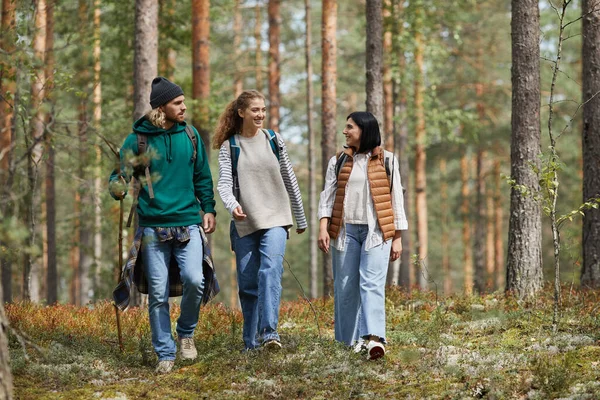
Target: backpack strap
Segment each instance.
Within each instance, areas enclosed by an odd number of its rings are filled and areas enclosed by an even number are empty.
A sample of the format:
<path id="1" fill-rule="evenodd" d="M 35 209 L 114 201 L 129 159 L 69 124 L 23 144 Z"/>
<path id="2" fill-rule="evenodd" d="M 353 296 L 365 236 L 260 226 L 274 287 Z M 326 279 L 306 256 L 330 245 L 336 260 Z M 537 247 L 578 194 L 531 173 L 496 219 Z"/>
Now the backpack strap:
<path id="1" fill-rule="evenodd" d="M 197 138 L 193 131 L 192 127 L 190 125 L 186 125 L 185 130 L 186 133 L 189 139 L 191 140 L 193 148 L 193 154 L 191 160 L 192 164 L 196 162 L 197 156 Z"/>
<path id="2" fill-rule="evenodd" d="M 266 130 L 270 145 L 273 152 L 277 158 L 278 162 L 280 159 L 280 151 L 279 146 L 276 135 L 274 131 L 270 129 Z"/>
<path id="3" fill-rule="evenodd" d="M 335 172 L 336 180 L 339 175 L 340 171 L 342 167 L 345 163 L 347 159 L 348 155 L 345 152 L 341 151 L 342 152 L 338 152 L 337 157 L 335 168 Z"/>
<path id="4" fill-rule="evenodd" d="M 240 147 L 236 140 L 235 134 L 230 136 L 228 140 L 229 141 L 231 162 L 232 169 L 233 187 L 233 193 L 236 200 L 239 199 L 239 183 L 237 171 L 237 166 L 240 154 Z"/>
<path id="5" fill-rule="evenodd" d="M 393 180 L 394 176 L 393 174 L 394 162 L 394 158 L 392 155 L 391 167 L 390 164 L 390 157 L 385 157 L 385 162 L 384 160 L 386 173 L 387 174 L 389 182 L 390 182 L 390 193 L 391 193 L 393 186 Z"/>

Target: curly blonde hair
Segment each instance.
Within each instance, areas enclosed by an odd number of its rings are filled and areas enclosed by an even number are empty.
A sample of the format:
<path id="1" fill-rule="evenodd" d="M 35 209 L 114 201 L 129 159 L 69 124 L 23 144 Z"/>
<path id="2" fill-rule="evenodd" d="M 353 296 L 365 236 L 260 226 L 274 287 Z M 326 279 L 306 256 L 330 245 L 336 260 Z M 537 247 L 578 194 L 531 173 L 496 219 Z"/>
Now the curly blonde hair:
<path id="1" fill-rule="evenodd" d="M 164 130 L 164 125 L 166 121 L 166 115 L 159 107 L 154 109 L 153 109 L 146 114 L 147 119 L 155 126 L 159 128 L 163 128 Z"/>
<path id="2" fill-rule="evenodd" d="M 248 108 L 252 100 L 257 99 L 261 99 L 265 102 L 265 96 L 256 90 L 245 90 L 236 99 L 228 104 L 224 112 L 220 115 L 217 127 L 214 134 L 212 147 L 215 149 L 219 149 L 223 143 L 236 133 L 240 132 L 243 120 L 238 114 L 238 110 L 244 110 Z"/>

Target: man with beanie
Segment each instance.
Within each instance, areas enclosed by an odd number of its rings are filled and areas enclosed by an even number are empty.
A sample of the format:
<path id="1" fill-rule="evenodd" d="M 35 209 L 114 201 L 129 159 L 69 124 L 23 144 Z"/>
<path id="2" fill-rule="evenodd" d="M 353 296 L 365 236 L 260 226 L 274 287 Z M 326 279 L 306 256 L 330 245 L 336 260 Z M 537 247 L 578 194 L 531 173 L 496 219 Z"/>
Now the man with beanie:
<path id="1" fill-rule="evenodd" d="M 193 337 L 208 276 L 203 275 L 203 260 L 206 235 L 215 231 L 215 204 L 212 179 L 205 147 L 197 131 L 184 121 L 186 108 L 182 88 L 163 77 L 157 77 L 152 82 L 150 102 L 152 110 L 133 124 L 133 133 L 128 135 L 120 151 L 121 168 L 110 175 L 109 189 L 112 197 L 118 200 L 126 195 L 127 184 L 133 175 L 141 182 L 137 207 L 139 227 L 136 233 L 132 250 L 127 264 L 139 262 L 147 283 L 149 316 L 153 347 L 158 357 L 157 373 L 169 373 L 173 368 L 178 344 L 182 360 L 192 360 L 198 356 Z M 173 281 L 178 279 L 182 286 L 181 312 L 177 322 L 177 345 L 172 335 L 169 308 L 169 294 L 173 295 Z M 140 149 L 140 143 L 144 143 L 145 150 Z M 173 279 L 173 268 L 177 268 Z"/>

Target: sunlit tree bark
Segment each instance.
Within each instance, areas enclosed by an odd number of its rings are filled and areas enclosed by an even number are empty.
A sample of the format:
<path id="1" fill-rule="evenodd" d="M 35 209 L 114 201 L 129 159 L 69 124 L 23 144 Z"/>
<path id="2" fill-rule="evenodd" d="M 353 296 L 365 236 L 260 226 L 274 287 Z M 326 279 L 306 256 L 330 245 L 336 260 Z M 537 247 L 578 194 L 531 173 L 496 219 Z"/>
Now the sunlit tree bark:
<path id="1" fill-rule="evenodd" d="M 269 0 L 268 5 L 268 17 L 269 27 L 268 31 L 269 43 L 269 97 L 269 128 L 279 132 L 280 108 L 280 80 L 281 76 L 280 65 L 280 53 L 279 49 L 281 38 L 280 39 L 281 23 L 281 0 Z"/>
<path id="2" fill-rule="evenodd" d="M 336 39 L 337 25 L 337 0 L 323 0 L 322 5 L 322 110 L 321 114 L 322 122 L 322 175 L 324 180 L 329 160 L 336 152 L 336 114 L 337 110 L 336 103 L 337 61 L 337 43 Z M 323 295 L 330 296 L 333 294 L 333 276 L 330 255 L 324 255 Z"/>

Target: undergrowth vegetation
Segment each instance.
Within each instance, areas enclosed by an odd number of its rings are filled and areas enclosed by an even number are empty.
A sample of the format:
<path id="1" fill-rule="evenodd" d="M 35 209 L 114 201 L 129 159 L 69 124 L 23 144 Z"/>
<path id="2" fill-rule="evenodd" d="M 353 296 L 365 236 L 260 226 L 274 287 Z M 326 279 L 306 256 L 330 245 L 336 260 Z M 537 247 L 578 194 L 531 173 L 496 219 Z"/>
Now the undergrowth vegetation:
<path id="1" fill-rule="evenodd" d="M 282 303 L 279 329 L 284 349 L 278 352 L 255 351 L 243 352 L 241 313 L 217 303 L 203 308 L 195 336 L 199 357 L 193 362 L 176 361 L 175 372 L 162 376 L 155 375 L 153 369 L 156 359 L 151 346 L 147 310 L 135 308 L 121 314 L 123 352 L 119 348 L 114 307 L 108 301 L 81 308 L 67 305 L 43 306 L 28 304 L 8 304 L 6 309 L 13 331 L 9 336 L 16 399 L 192 399 L 299 398 L 322 399 L 357 398 L 455 399 L 472 398 L 497 399 L 600 399 L 600 319 L 598 315 L 600 292 L 574 291 L 563 287 L 561 319 L 555 334 L 552 329 L 552 291 L 549 287 L 532 302 L 521 302 L 501 294 L 473 297 L 456 296 L 440 298 L 431 292 L 405 292 L 395 288 L 388 289 L 386 302 L 388 343 L 386 357 L 376 361 L 367 361 L 364 354 L 356 354 L 333 340 L 333 302 L 329 299 L 316 299 L 310 305 L 304 300 Z M 173 330 L 179 309 L 175 304 L 172 308 Z"/>

